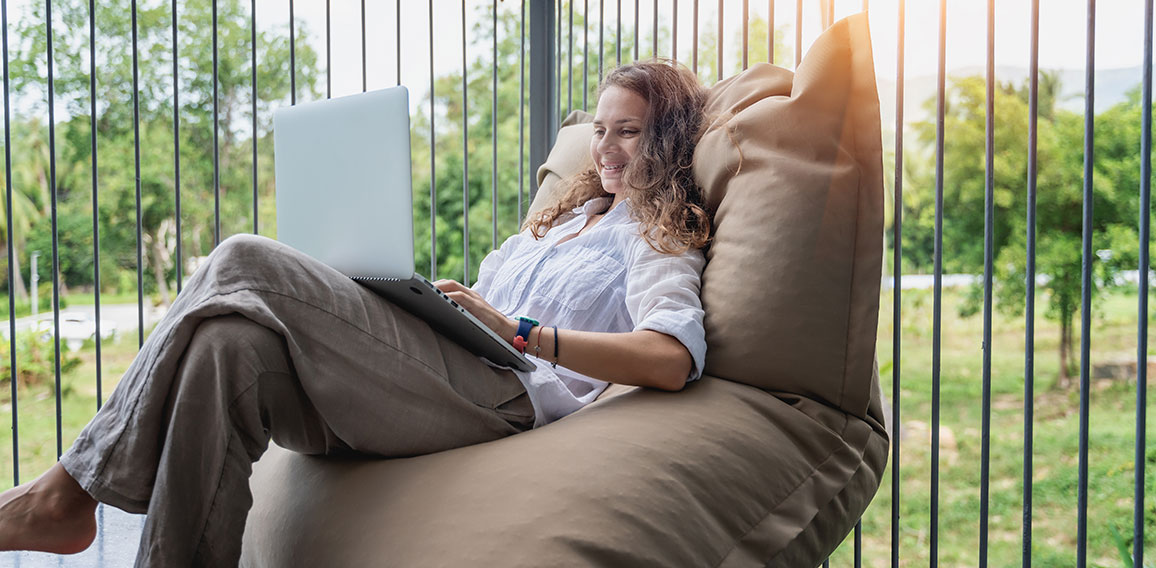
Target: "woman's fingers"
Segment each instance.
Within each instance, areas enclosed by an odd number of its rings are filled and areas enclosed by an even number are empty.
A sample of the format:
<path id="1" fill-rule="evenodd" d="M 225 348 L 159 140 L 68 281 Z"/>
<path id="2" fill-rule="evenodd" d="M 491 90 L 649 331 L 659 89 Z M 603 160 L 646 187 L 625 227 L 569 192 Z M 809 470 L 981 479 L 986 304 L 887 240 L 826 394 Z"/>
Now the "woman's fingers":
<path id="1" fill-rule="evenodd" d="M 510 325 L 511 320 L 487 302 L 475 291 L 454 280 L 449 279 L 437 280 L 434 285 L 438 288 L 449 298 L 464 308 L 486 325 L 499 334 L 506 334 Z"/>
<path id="2" fill-rule="evenodd" d="M 471 289 L 456 281 L 451 279 L 445 279 L 434 282 L 435 286 L 448 295 L 455 294 L 463 294 L 484 302 L 479 294 Z M 458 302 L 457 297 L 451 296 L 451 298 Z"/>
<path id="3" fill-rule="evenodd" d="M 441 279 L 434 282 L 434 286 L 445 292 L 465 290 L 465 286 L 455 280 L 449 279 Z"/>

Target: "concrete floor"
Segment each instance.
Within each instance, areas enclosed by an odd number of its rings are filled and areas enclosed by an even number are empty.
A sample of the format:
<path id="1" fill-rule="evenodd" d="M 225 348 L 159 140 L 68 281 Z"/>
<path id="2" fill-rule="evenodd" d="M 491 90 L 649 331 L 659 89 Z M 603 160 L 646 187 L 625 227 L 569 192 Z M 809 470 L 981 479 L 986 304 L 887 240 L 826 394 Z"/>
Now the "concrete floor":
<path id="1" fill-rule="evenodd" d="M 98 532 L 95 542 L 85 551 L 77 555 L 61 556 L 35 552 L 0 552 L 0 567 L 10 568 L 61 568 L 116 568 L 133 566 L 141 533 L 146 516 L 130 514 L 115 508 L 101 504 L 97 510 Z"/>

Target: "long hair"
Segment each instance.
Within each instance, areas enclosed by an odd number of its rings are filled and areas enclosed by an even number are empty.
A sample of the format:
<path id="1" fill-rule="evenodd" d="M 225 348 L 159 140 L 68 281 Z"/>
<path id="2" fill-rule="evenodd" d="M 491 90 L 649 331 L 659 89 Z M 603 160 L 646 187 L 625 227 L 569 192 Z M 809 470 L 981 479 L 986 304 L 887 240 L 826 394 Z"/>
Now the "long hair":
<path id="1" fill-rule="evenodd" d="M 705 125 L 704 110 L 707 92 L 699 83 L 696 76 L 685 67 L 668 60 L 656 60 L 625 65 L 613 70 L 600 85 L 599 94 L 614 86 L 627 89 L 643 97 L 649 104 L 637 153 L 626 165 L 623 180 L 631 205 L 632 217 L 641 225 L 642 235 L 656 252 L 679 253 L 706 245 L 710 236 L 710 216 L 703 206 L 702 192 L 695 182 L 692 170 L 693 152 Z M 562 216 L 591 199 L 610 195 L 602 186 L 598 172 L 591 168 L 562 180 L 562 198 L 558 203 L 524 224 L 535 238 L 541 238 Z"/>

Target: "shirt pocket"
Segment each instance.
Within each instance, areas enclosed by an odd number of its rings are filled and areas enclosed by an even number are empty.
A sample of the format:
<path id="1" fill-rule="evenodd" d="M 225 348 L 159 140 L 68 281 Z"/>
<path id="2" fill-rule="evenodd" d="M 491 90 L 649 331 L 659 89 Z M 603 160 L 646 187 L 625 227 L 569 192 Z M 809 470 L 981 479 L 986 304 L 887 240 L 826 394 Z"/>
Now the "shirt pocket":
<path id="1" fill-rule="evenodd" d="M 623 274 L 625 266 L 622 262 L 609 255 L 594 249 L 583 247 L 575 247 L 553 256 L 543 271 L 543 277 L 535 291 L 541 295 L 571 310 L 577 311 L 588 309 L 601 294 Z"/>

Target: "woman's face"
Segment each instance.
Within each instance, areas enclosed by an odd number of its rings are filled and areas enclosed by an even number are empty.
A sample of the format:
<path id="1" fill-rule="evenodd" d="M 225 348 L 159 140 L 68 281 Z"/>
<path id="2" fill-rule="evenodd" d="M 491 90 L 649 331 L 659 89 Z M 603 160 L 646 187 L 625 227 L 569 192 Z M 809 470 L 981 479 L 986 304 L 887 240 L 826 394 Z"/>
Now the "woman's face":
<path id="1" fill-rule="evenodd" d="M 594 121 L 594 134 L 591 141 L 591 154 L 603 187 L 609 193 L 616 194 L 615 204 L 624 196 L 623 174 L 627 163 L 636 155 L 643 131 L 645 118 L 649 104 L 645 98 L 631 90 L 615 86 L 611 86 L 604 91 L 599 100 Z"/>

